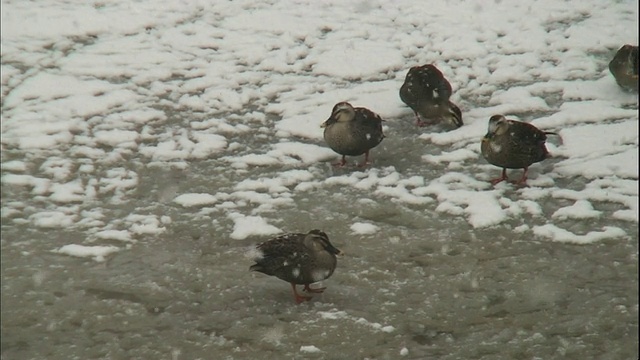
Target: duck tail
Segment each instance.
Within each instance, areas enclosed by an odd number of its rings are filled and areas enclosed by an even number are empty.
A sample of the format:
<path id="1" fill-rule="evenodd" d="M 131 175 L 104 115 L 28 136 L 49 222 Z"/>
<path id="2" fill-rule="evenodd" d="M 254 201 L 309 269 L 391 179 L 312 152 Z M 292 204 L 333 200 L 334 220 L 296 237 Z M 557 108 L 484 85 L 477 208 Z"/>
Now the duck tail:
<path id="1" fill-rule="evenodd" d="M 255 265 L 250 266 L 249 270 L 252 271 L 264 272 L 265 269 L 259 264 L 253 264 Z"/>
<path id="2" fill-rule="evenodd" d="M 561 136 L 559 136 L 561 135 L 555 132 L 549 132 L 545 131 L 544 134 L 547 135 L 552 135 L 557 136 L 559 140 L 559 144 L 563 144 L 563 140 Z"/>

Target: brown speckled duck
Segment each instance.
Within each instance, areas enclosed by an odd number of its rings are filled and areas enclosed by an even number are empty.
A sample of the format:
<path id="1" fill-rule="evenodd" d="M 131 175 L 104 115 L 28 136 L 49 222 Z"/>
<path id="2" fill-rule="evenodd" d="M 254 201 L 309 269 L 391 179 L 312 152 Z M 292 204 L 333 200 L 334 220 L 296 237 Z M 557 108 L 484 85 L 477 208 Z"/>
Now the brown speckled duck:
<path id="1" fill-rule="evenodd" d="M 440 70 L 433 65 L 429 64 L 425 65 L 412 67 L 408 72 L 404 82 L 400 89 L 399 94 L 402 101 L 406 104 L 414 111 L 416 118 L 416 125 L 420 127 L 427 125 L 438 120 L 444 120 L 460 128 L 463 124 L 461 110 L 454 104 L 449 99 L 452 93 L 452 87 Z M 431 123 L 421 120 L 421 116 L 424 119 L 431 119 Z"/>
<path id="2" fill-rule="evenodd" d="M 638 92 L 638 84 L 639 62 L 638 58 L 639 54 L 639 50 L 638 46 L 633 46 L 628 44 L 621 47 L 617 52 L 609 64 L 609 69 L 619 86 L 625 90 Z"/>
<path id="3" fill-rule="evenodd" d="M 324 138 L 330 148 L 342 156 L 341 161 L 333 165 L 344 166 L 346 163 L 346 156 L 356 156 L 365 154 L 365 160 L 358 166 L 366 166 L 369 162 L 369 151 L 378 145 L 383 140 L 384 136 L 382 128 L 382 120 L 379 115 L 363 107 L 354 107 L 347 102 L 340 102 L 333 107 L 331 115 L 321 126 L 324 130 Z"/>
<path id="4" fill-rule="evenodd" d="M 260 256 L 253 260 L 257 263 L 250 267 L 250 271 L 256 271 L 279 278 L 290 283 L 292 287 L 296 303 L 309 301 L 312 297 L 299 294 L 296 289 L 296 285 L 304 285 L 304 291 L 311 293 L 321 293 L 327 288 L 311 288 L 309 285 L 329 278 L 333 273 L 337 265 L 336 255 L 340 255 L 341 251 L 333 246 L 325 232 L 315 229 L 305 233 L 291 233 L 279 236 L 257 245 L 256 249 Z"/>
<path id="5" fill-rule="evenodd" d="M 501 177 L 491 180 L 494 185 L 504 180 L 507 180 L 506 169 L 525 169 L 520 181 L 514 182 L 519 185 L 526 186 L 527 174 L 528 167 L 532 164 L 543 160 L 549 157 L 549 153 L 545 145 L 548 134 L 558 135 L 556 133 L 543 131 L 528 123 L 506 119 L 503 115 L 495 115 L 490 118 L 487 133 L 483 138 L 481 144 L 481 152 L 484 158 L 490 163 L 496 166 L 503 168 Z"/>

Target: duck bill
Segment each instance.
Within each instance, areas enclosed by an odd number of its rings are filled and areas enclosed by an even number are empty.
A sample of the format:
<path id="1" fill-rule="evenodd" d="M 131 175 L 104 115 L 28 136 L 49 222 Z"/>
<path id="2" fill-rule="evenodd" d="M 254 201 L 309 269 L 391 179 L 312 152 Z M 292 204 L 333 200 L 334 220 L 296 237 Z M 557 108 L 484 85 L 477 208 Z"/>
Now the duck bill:
<path id="1" fill-rule="evenodd" d="M 333 114 L 332 116 L 328 118 L 325 122 L 322 123 L 320 127 L 322 128 L 326 128 L 333 120 L 334 122 Z"/>
<path id="2" fill-rule="evenodd" d="M 332 246 L 331 247 L 326 250 L 328 250 L 332 253 L 336 255 L 340 256 L 344 255 L 344 252 Z"/>

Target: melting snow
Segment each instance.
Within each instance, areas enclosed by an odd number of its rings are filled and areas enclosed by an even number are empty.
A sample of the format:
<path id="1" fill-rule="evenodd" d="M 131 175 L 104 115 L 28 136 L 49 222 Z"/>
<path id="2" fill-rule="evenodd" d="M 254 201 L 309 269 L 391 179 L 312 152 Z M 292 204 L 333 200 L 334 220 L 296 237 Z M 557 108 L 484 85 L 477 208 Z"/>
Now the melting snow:
<path id="1" fill-rule="evenodd" d="M 37 1 L 3 1 L 1 74 L 2 222 L 61 234 L 57 240 L 70 243 L 45 246 L 54 253 L 103 261 L 111 254 L 175 234 L 174 223 L 206 227 L 220 238 L 237 240 L 312 229 L 292 229 L 282 219 L 284 213 L 315 216 L 323 210 L 336 229 L 378 240 L 394 252 L 406 243 L 401 225 L 397 227 L 385 216 L 403 214 L 435 215 L 445 228 L 464 221 L 471 231 L 493 228 L 525 238 L 587 246 L 601 240 L 632 241 L 638 225 L 638 94 L 621 91 L 608 70 L 608 63 L 621 44 L 637 44 L 638 1 L 484 1 L 416 1 L 368 2 L 280 1 L 266 6 L 254 1 L 187 1 L 83 2 Z M 529 167 L 529 187 L 521 188 L 505 182 L 493 186 L 488 182 L 502 170 L 485 162 L 479 148 L 491 114 L 529 122 L 542 129 L 559 133 L 547 141 L 552 158 Z M 386 139 L 372 151 L 373 166 L 334 168 L 328 163 L 340 157 L 325 145 L 321 125 L 339 100 L 369 108 L 383 117 Z M 465 126 L 448 131 L 435 127 L 415 128 L 413 112 L 399 100 L 398 91 L 410 66 L 435 63 L 453 85 L 452 101 L 461 107 Z M 316 311 L 301 306 L 301 325 L 322 321 L 326 332 L 344 323 L 386 338 L 387 349 L 408 357 L 408 351 L 398 330 L 385 319 L 367 319 L 359 309 Z M 278 346 L 288 343 L 281 327 L 267 328 L 262 341 Z M 210 344 L 241 347 L 231 339 L 212 333 Z M 302 344 L 299 353 L 325 353 L 334 349 Z M 67 229 L 85 235 L 82 241 L 65 239 Z M 243 254 L 250 260 L 263 256 L 254 246 Z M 380 240 L 375 236 L 390 229 L 399 232 Z M 34 276 L 35 285 L 44 284 L 46 272 Z M 383 203 L 382 215 L 365 212 Z M 521 176 L 523 170 L 508 170 L 509 177 Z M 476 290 L 483 283 L 473 277 L 471 287 Z M 436 247 L 447 255 L 454 246 Z M 366 254 L 347 265 L 356 267 Z"/>
<path id="2" fill-rule="evenodd" d="M 157 169 L 190 177 L 192 170 L 210 166 L 209 185 L 166 188 L 152 199 L 169 199 L 187 215 L 195 207 L 194 217 L 211 216 L 214 227 L 234 239 L 280 233 L 278 214 L 284 210 L 295 211 L 300 198 L 311 199 L 316 191 L 346 192 L 375 201 L 388 200 L 407 209 L 421 208 L 438 212 L 441 220 L 462 219 L 475 229 L 505 225 L 546 240 L 585 244 L 607 238 L 623 238 L 638 221 L 638 95 L 621 91 L 608 71 L 608 61 L 623 43 L 637 44 L 637 34 L 629 35 L 628 29 L 636 26 L 637 3 L 586 2 L 580 6 L 544 1 L 535 4 L 515 3 L 488 6 L 436 1 L 427 10 L 420 3 L 400 1 L 366 9 L 357 4 L 279 3 L 273 8 L 246 9 L 235 3 L 213 9 L 213 4 L 166 3 L 161 9 L 151 2 L 136 3 L 137 12 L 118 5 L 97 8 L 89 3 L 71 8 L 45 1 L 36 8 L 20 2 L 3 2 L 2 96 L 2 186 L 30 195 L 26 203 L 3 198 L 2 219 L 41 228 L 81 228 L 89 234 L 86 241 L 115 240 L 130 242 L 141 235 L 157 235 L 166 231 L 172 220 L 153 213 L 151 204 L 138 206 L 133 215 L 104 210 L 101 215 L 122 217 L 104 222 L 89 211 L 99 203 L 111 208 L 130 203 L 150 188 L 146 170 Z M 505 182 L 493 187 L 487 182 L 501 171 L 482 160 L 479 147 L 490 116 L 499 113 L 560 134 L 547 144 L 554 158 L 530 167 L 529 188 L 519 189 Z M 331 169 L 327 162 L 339 157 L 324 144 L 320 126 L 338 100 L 370 108 L 382 116 L 387 139 L 373 151 L 374 165 L 364 169 Z M 433 62 L 453 84 L 453 101 L 461 106 L 466 125 L 450 131 L 410 128 L 414 114 L 399 100 L 398 91 L 409 66 Z M 389 146 L 391 139 L 419 142 L 423 151 L 409 168 L 394 163 L 404 149 Z M 351 224 L 353 233 L 374 235 L 384 225 L 373 222 Z M 594 220 L 579 231 L 567 226 L 568 221 Z M 626 223 L 602 230 L 608 220 Z M 26 17 L 40 26 L 23 26 Z M 469 19 L 451 28 L 452 19 Z M 521 176 L 521 170 L 510 170 L 510 177 Z M 527 41 L 522 41 L 522 29 L 527 29 Z M 434 167 L 438 173 L 420 171 Z"/>

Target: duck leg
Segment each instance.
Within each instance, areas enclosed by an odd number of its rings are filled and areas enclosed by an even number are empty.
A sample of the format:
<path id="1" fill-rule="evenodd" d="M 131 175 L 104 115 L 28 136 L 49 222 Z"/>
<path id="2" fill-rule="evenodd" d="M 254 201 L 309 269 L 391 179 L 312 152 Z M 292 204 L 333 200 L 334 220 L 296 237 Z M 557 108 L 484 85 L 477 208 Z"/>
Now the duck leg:
<path id="1" fill-rule="evenodd" d="M 293 283 L 291 283 L 296 303 L 299 304 L 303 302 L 311 300 L 312 297 L 310 296 L 299 295 L 296 289 L 296 285 Z M 307 286 L 308 288 L 308 285 L 305 285 L 305 290 Z"/>
<path id="2" fill-rule="evenodd" d="M 371 163 L 369 159 L 369 151 L 368 149 L 365 153 L 365 158 L 363 162 L 359 164 L 358 163 L 358 167 L 364 167 L 370 164 Z"/>
<path id="3" fill-rule="evenodd" d="M 422 121 L 418 113 L 414 111 L 414 112 L 416 119 L 416 126 L 421 127 L 423 127 L 429 124 L 428 122 Z"/>
<path id="4" fill-rule="evenodd" d="M 310 293 L 323 293 L 326 288 L 327 287 L 315 288 L 315 289 L 310 287 L 310 284 L 305 284 L 303 290 Z"/>
<path id="5" fill-rule="evenodd" d="M 508 179 L 507 176 L 506 172 L 506 168 L 503 168 L 502 172 L 501 177 L 494 179 L 490 180 L 491 184 L 494 185 L 495 185 L 503 181 Z M 526 174 L 526 171 L 525 172 Z"/>
<path id="6" fill-rule="evenodd" d="M 346 157 L 347 156 L 343 155 L 341 161 L 331 164 L 337 167 L 342 167 L 346 165 Z"/>
<path id="7" fill-rule="evenodd" d="M 525 167 L 524 170 L 522 177 L 517 181 L 512 182 L 518 186 L 522 186 L 526 187 L 527 186 L 526 182 L 527 178 L 528 167 Z"/>

